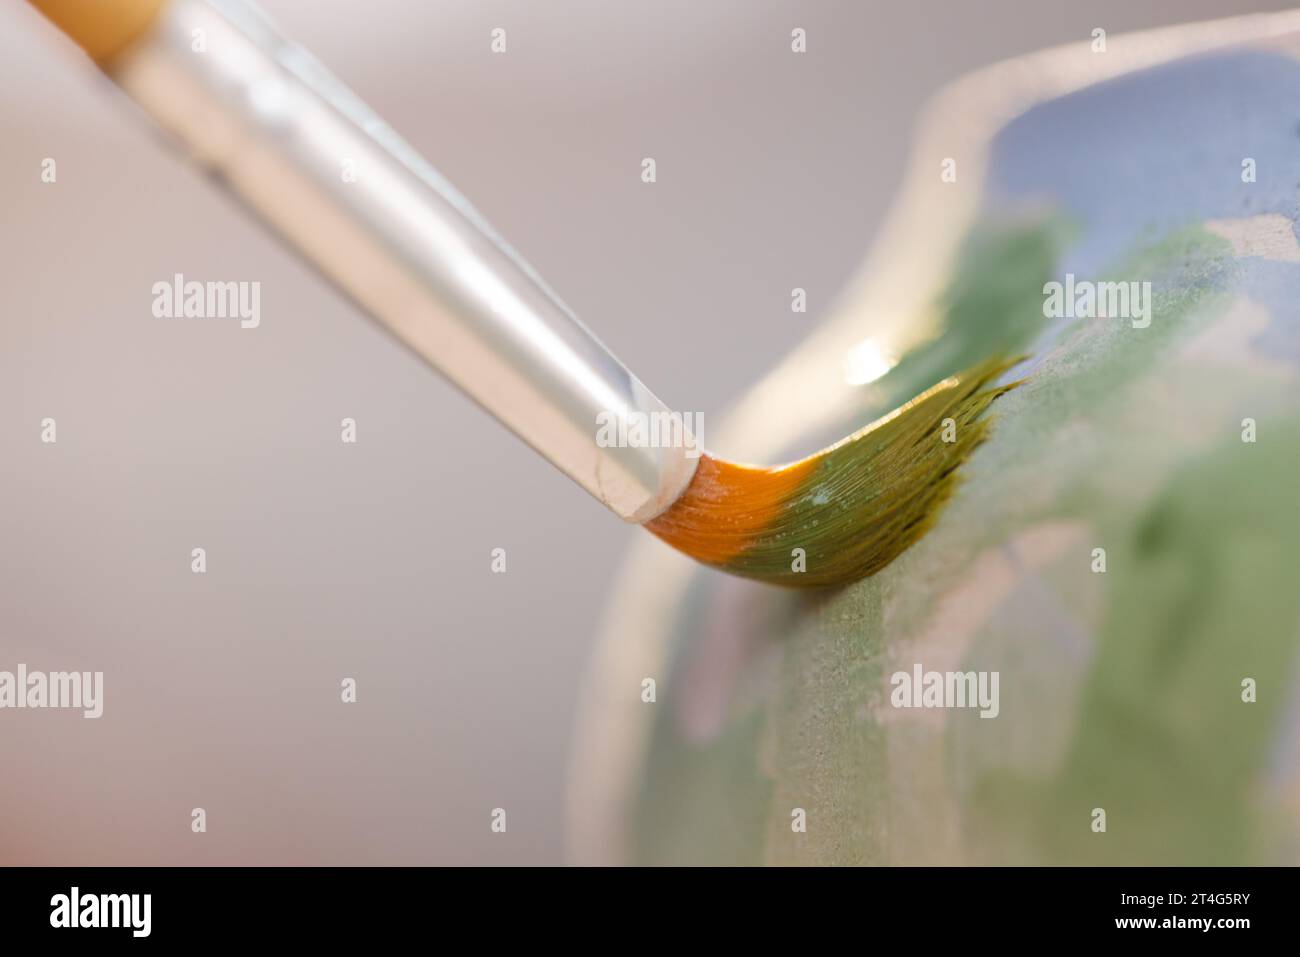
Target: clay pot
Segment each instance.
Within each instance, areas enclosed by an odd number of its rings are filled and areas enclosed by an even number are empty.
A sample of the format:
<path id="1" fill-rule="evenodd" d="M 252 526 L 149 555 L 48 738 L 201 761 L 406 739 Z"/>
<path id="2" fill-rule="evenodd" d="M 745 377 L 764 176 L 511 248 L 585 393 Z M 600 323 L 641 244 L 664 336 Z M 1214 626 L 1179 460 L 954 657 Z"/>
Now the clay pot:
<path id="1" fill-rule="evenodd" d="M 934 529 L 883 572 L 838 591 L 777 590 L 700 568 L 646 536 L 626 566 L 587 687 L 573 772 L 570 826 L 578 862 L 904 864 L 941 863 L 1295 863 L 1300 856 L 1300 688 L 1295 650 L 1300 632 L 1300 506 L 1300 246 L 1296 241 L 1300 19 L 1289 14 L 1175 28 L 1054 50 L 999 65 L 959 82 L 936 98 L 915 147 L 910 175 L 865 267 L 832 320 L 739 401 L 710 444 L 725 458 L 776 462 L 815 450 L 947 375 L 996 352 L 1030 354 L 1015 374 L 1028 380 L 995 404 L 992 438 L 965 467 L 962 486 Z"/>

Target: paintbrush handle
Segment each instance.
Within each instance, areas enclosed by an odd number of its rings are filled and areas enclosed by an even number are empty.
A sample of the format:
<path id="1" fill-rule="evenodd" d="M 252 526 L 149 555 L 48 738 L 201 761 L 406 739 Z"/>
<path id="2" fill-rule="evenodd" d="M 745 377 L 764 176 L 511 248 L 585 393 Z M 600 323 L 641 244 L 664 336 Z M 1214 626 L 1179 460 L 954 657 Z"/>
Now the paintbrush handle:
<path id="1" fill-rule="evenodd" d="M 598 416 L 623 420 L 669 410 L 616 359 L 440 175 L 308 54 L 282 39 L 255 8 L 226 0 L 168 0 L 149 27 L 103 65 L 110 76 L 226 186 L 376 320 L 601 502 L 628 521 L 643 522 L 665 510 L 691 481 L 697 461 L 687 440 L 676 447 L 598 445 Z"/>

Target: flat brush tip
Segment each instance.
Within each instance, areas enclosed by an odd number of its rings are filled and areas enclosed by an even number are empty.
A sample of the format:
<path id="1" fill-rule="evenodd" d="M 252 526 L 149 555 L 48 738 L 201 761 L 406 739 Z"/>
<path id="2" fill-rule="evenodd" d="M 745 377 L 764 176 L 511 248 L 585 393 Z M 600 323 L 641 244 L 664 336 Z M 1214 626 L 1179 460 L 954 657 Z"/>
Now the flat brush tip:
<path id="1" fill-rule="evenodd" d="M 996 386 L 996 381 L 1022 358 L 992 358 L 936 385 L 903 406 L 834 445 L 798 462 L 774 468 L 743 466 L 702 454 L 694 479 L 677 502 L 644 527 L 669 544 L 701 562 L 733 574 L 789 587 L 824 587 L 846 584 L 878 572 L 928 531 L 956 487 L 958 468 L 986 438 L 990 421 L 983 415 L 996 398 L 1019 383 Z"/>

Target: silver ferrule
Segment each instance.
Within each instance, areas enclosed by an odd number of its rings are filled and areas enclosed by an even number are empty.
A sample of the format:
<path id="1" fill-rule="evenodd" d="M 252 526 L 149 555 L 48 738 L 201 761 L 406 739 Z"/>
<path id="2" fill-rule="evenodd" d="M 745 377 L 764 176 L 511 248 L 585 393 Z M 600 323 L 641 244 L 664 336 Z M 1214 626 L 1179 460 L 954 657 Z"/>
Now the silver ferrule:
<path id="1" fill-rule="evenodd" d="M 636 423 L 671 420 L 671 412 L 607 350 L 442 177 L 312 57 L 280 37 L 256 8 L 230 0 L 170 0 L 153 28 L 107 67 L 114 80 L 225 185 L 370 315 L 565 473 L 625 520 L 644 523 L 676 501 L 695 473 L 700 446 L 687 429 L 674 444 L 624 441 L 640 435 Z"/>

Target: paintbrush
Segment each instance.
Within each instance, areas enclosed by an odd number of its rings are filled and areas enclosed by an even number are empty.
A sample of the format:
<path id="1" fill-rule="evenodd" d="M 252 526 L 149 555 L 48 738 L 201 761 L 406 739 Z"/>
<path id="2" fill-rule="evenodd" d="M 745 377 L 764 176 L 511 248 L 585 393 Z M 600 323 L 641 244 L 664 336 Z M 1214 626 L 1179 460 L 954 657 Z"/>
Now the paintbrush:
<path id="1" fill-rule="evenodd" d="M 985 407 L 1008 387 L 994 384 L 1010 364 L 996 359 L 938 384 L 887 416 L 806 460 L 775 468 L 739 465 L 702 453 L 682 421 L 618 361 L 438 173 L 313 58 L 282 38 L 256 7 L 235 0 L 31 0 L 206 169 L 360 307 L 609 509 L 698 560 L 734 574 L 795 587 L 846 583 L 879 570 L 924 533 L 954 488 L 956 468 L 986 436 Z M 673 442 L 599 441 L 601 434 L 644 438 L 646 422 L 672 422 Z"/>

